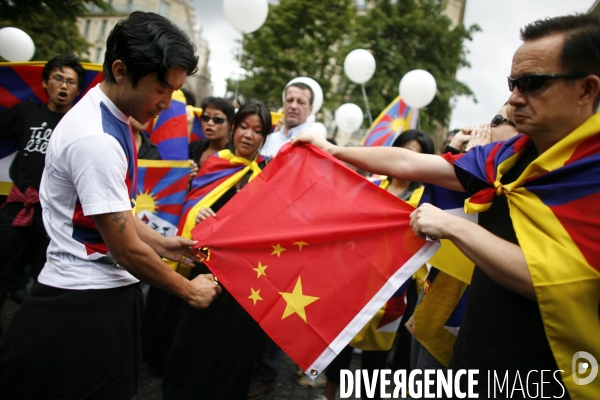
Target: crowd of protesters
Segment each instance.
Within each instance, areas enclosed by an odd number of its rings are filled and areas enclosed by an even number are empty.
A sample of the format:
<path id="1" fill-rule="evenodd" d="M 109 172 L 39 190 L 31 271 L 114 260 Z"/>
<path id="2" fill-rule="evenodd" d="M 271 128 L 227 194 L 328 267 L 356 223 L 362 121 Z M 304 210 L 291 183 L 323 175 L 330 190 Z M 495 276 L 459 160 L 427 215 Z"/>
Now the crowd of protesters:
<path id="1" fill-rule="evenodd" d="M 140 364 L 146 361 L 154 374 L 161 377 L 164 399 L 259 399 L 272 392 L 284 354 L 192 251 L 191 228 L 212 217 L 273 159 L 284 144 L 310 143 L 325 150 L 390 193 L 417 208 L 410 217 L 415 235 L 448 240 L 475 264 L 451 359 L 441 360 L 434 349 L 411 330 L 417 311 L 425 302 L 441 271 L 427 264 L 413 276 L 404 295 L 406 306 L 393 339 L 381 348 L 363 347 L 358 339 L 337 356 L 325 373 L 315 379 L 299 375 L 299 385 L 325 388 L 320 399 L 333 400 L 340 386 L 339 370 L 348 368 L 353 348 L 362 350 L 363 369 L 476 369 L 506 373 L 565 369 L 553 341 L 561 341 L 560 330 L 550 331 L 547 312 L 539 309 L 549 304 L 540 288 L 539 266 L 533 267 L 522 231 L 539 229 L 530 221 L 515 221 L 511 200 L 542 154 L 555 151 L 585 126 L 600 132 L 600 118 L 595 114 L 600 96 L 600 20 L 591 14 L 537 20 L 521 30 L 522 44 L 514 55 L 508 84 L 511 96 L 489 122 L 452 131 L 438 156 L 429 134 L 414 129 L 400 133 L 391 147 L 341 146 L 308 133 L 314 95 L 310 86 L 296 82 L 284 88 L 283 120 L 273 134 L 271 116 L 265 104 L 253 101 L 235 109 L 229 100 L 215 97 L 203 98 L 201 124 L 206 139 L 189 142 L 191 170 L 189 192 L 177 236 L 165 237 L 156 233 L 131 212 L 136 172 L 134 158 L 160 160 L 160 153 L 144 132 L 148 123 L 171 105 L 171 96 L 196 69 L 195 48 L 186 35 L 166 19 L 155 14 L 137 12 L 117 24 L 109 36 L 103 68 L 104 81 L 74 104 L 83 84 L 84 70 L 74 56 L 55 57 L 45 65 L 41 78 L 49 103 L 25 102 L 0 113 L 1 140 L 17 140 L 21 146 L 11 167 L 12 191 L 0 209 L 0 312 L 13 284 L 29 277 L 34 281 L 10 327 L 0 327 L 0 397 L 8 399 L 82 398 L 99 399 L 129 399 L 137 393 Z M 418 206 L 426 184 L 474 195 L 494 187 L 490 208 L 480 211 L 478 223 L 446 212 L 429 203 Z M 207 204 L 204 198 L 207 178 L 221 167 L 222 159 L 247 171 Z M 512 161 L 488 182 L 469 165 L 481 164 L 489 172 L 491 155 L 511 150 Z M 571 370 L 545 386 L 544 395 L 570 399 Z M 586 136 L 585 157 L 599 157 L 598 134 Z M 598 222 L 580 217 L 570 208 L 570 217 L 586 225 L 585 232 L 598 232 Z M 599 189 L 599 175 L 590 171 L 585 180 L 589 193 Z M 600 255 L 593 247 L 580 250 L 595 269 Z M 560 187 L 569 178 L 558 174 L 551 183 Z M 600 339 L 589 352 L 600 359 Z M 600 316 L 588 322 L 597 330 Z M 151 287 L 143 296 L 140 281 Z M 169 269 L 161 257 L 178 265 Z M 563 316 L 550 314 L 560 326 Z M 484 396 L 486 380 L 477 389 Z"/>

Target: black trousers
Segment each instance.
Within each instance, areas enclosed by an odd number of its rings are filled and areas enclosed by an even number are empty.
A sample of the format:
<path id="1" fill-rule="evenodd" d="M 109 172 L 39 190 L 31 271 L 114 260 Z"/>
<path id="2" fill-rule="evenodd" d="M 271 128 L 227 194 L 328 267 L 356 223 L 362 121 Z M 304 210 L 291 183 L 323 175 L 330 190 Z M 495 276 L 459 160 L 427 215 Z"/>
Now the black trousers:
<path id="1" fill-rule="evenodd" d="M 65 290 L 36 283 L 15 317 L 0 348 L 0 391 L 3 400 L 50 399 L 122 400 L 129 399 L 137 392 L 137 379 L 140 368 L 140 326 L 143 298 L 138 284 L 115 288 L 98 290 Z"/>

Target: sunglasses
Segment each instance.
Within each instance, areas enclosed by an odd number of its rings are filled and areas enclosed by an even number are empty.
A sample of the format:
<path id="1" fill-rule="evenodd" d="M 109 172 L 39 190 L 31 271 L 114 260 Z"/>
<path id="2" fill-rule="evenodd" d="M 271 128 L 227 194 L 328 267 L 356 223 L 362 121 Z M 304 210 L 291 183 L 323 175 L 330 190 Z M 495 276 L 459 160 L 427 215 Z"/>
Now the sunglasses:
<path id="1" fill-rule="evenodd" d="M 496 127 L 500 125 L 503 122 L 507 123 L 511 125 L 516 128 L 516 124 L 512 121 L 506 118 L 501 115 L 496 115 L 491 121 L 491 127 Z"/>
<path id="2" fill-rule="evenodd" d="M 545 74 L 537 75 L 526 75 L 516 78 L 507 77 L 509 89 L 512 92 L 516 86 L 520 92 L 524 93 L 536 90 L 542 87 L 546 81 L 546 80 L 556 78 L 582 78 L 588 75 L 578 74 Z"/>
<path id="3" fill-rule="evenodd" d="M 218 125 L 223 123 L 227 121 L 227 119 L 226 118 L 218 117 L 213 117 L 206 115 L 201 115 L 200 120 L 206 123 L 207 123 L 211 120 L 216 124 Z"/>

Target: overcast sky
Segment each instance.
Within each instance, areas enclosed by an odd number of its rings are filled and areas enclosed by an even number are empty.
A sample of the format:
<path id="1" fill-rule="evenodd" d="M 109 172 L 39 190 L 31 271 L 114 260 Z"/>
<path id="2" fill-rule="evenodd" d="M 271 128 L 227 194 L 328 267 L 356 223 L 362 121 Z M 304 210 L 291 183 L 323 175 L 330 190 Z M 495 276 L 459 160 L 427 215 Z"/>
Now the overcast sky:
<path id="1" fill-rule="evenodd" d="M 465 25 L 478 24 L 483 30 L 475 35 L 473 41 L 466 44 L 469 51 L 468 59 L 472 67 L 459 70 L 456 78 L 468 85 L 476 96 L 478 103 L 465 98 L 457 98 L 450 124 L 451 129 L 473 124 L 489 121 L 509 96 L 506 79 L 510 72 L 511 59 L 514 52 L 520 45 L 519 28 L 525 24 L 540 18 L 588 11 L 595 0 L 466 0 Z M 210 50 L 209 67 L 211 71 L 215 96 L 224 96 L 226 79 L 240 67 L 235 58 L 240 46 L 235 41 L 241 38 L 241 34 L 228 24 L 222 12 L 222 0 L 192 0 L 196 11 L 196 19 L 201 23 L 203 30 L 202 36 L 208 41 Z M 399 82 L 401 76 L 389 78 Z"/>

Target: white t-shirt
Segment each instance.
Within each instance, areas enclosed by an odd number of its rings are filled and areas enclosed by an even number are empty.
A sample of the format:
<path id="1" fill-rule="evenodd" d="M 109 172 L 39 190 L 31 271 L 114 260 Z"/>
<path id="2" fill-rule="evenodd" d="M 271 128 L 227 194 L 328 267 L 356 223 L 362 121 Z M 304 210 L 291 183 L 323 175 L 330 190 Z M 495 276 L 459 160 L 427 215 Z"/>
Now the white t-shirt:
<path id="1" fill-rule="evenodd" d="M 280 130 L 269 135 L 263 147 L 260 151 L 260 154 L 268 157 L 272 157 L 276 156 L 279 151 L 284 144 L 294 139 L 302 133 L 310 133 L 310 125 L 306 122 L 290 129 L 284 135 L 284 126 Z"/>
<path id="2" fill-rule="evenodd" d="M 87 93 L 62 119 L 55 129 L 47 149 L 45 166 L 40 188 L 40 200 L 43 211 L 44 225 L 51 240 L 47 252 L 47 261 L 37 280 L 43 284 L 59 288 L 80 290 L 112 288 L 128 285 L 139 281 L 119 265 L 98 262 L 110 254 L 91 216 L 100 214 L 132 210 L 131 201 L 134 197 L 137 168 L 135 147 L 127 119 L 97 86 Z"/>

